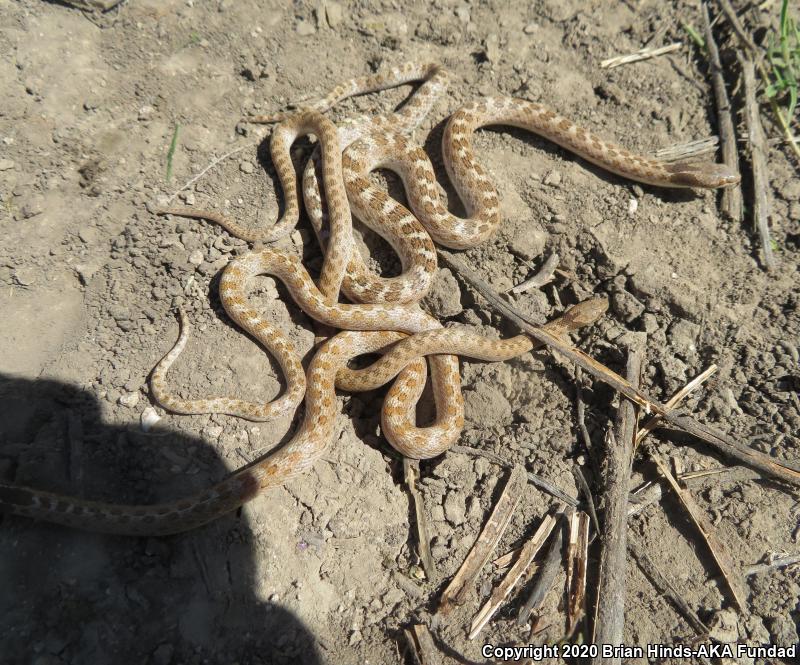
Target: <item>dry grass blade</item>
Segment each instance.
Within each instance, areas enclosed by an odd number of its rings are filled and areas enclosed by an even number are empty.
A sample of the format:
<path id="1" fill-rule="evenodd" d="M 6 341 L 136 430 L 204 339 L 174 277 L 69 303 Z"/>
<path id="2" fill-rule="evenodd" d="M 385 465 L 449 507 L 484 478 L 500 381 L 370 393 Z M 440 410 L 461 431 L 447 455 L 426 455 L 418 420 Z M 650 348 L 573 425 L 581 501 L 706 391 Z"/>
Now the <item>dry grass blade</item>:
<path id="1" fill-rule="evenodd" d="M 655 48 L 650 47 L 641 49 L 633 53 L 625 55 L 613 57 L 605 60 L 600 63 L 600 68 L 608 69 L 648 59 L 676 51 L 681 48 L 682 42 L 676 42 L 666 46 Z"/>
<path id="2" fill-rule="evenodd" d="M 502 582 L 493 592 L 491 597 L 473 619 L 469 636 L 469 640 L 473 640 L 491 618 L 514 587 L 529 568 L 535 556 L 550 534 L 556 523 L 556 517 L 549 513 L 544 519 L 534 535 L 523 547 L 515 564 L 508 572 Z"/>
<path id="3" fill-rule="evenodd" d="M 446 263 L 460 274 L 463 279 L 484 296 L 492 307 L 517 325 L 529 336 L 559 352 L 580 367 L 642 407 L 646 413 L 656 413 L 678 428 L 700 439 L 724 454 L 752 467 L 762 472 L 795 485 L 800 485 L 800 470 L 797 466 L 782 462 L 748 447 L 740 445 L 725 435 L 686 416 L 676 415 L 640 389 L 635 389 L 626 380 L 566 341 L 533 324 L 502 298 L 481 278 L 450 252 L 439 249 L 439 254 Z"/>
<path id="4" fill-rule="evenodd" d="M 734 603 L 740 610 L 745 610 L 747 594 L 742 575 L 737 570 L 727 550 L 717 536 L 708 520 L 698 506 L 689 492 L 681 487 L 658 454 L 651 450 L 650 456 L 656 464 L 661 474 L 668 482 L 679 498 L 682 504 L 698 528 L 730 589 Z"/>
<path id="5" fill-rule="evenodd" d="M 459 605 L 465 602 L 470 583 L 475 579 L 491 555 L 508 525 L 509 521 L 521 498 L 526 482 L 525 470 L 517 464 L 512 469 L 509 479 L 488 520 L 464 562 L 442 595 L 439 603 L 438 612 L 446 616 L 451 610 L 453 605 Z"/>
<path id="6" fill-rule="evenodd" d="M 681 144 L 672 145 L 658 150 L 653 153 L 654 157 L 662 161 L 667 162 L 688 161 L 704 155 L 716 152 L 719 144 L 719 137 L 715 136 L 705 138 Z"/>
<path id="7" fill-rule="evenodd" d="M 772 571 L 777 569 L 794 565 L 800 563 L 800 554 L 793 554 L 782 556 L 772 556 L 767 563 L 757 564 L 748 567 L 745 572 L 745 576 L 750 576 Z"/>

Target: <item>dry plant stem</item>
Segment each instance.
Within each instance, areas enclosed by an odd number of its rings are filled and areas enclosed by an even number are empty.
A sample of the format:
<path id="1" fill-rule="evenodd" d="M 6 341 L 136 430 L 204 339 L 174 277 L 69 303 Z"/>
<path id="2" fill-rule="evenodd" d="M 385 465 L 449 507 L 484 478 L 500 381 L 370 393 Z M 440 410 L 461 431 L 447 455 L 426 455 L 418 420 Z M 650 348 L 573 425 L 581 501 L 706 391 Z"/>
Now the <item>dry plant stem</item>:
<path id="1" fill-rule="evenodd" d="M 529 483 L 560 500 L 572 507 L 577 507 L 579 503 L 578 499 L 569 495 L 542 477 L 527 471 L 526 477 Z M 496 454 L 476 448 L 465 446 L 455 445 L 448 449 L 449 452 L 483 457 L 504 468 L 512 468 L 513 465 Z"/>
<path id="2" fill-rule="evenodd" d="M 757 48 L 745 31 L 734 9 L 728 0 L 717 0 L 717 3 L 740 41 L 752 53 L 757 53 Z"/>
<path id="3" fill-rule="evenodd" d="M 701 385 L 716 372 L 717 366 L 714 363 L 680 390 L 664 404 L 666 408 L 672 409 L 692 392 Z M 637 433 L 635 443 L 637 446 L 646 437 L 649 432 L 656 428 L 661 420 L 661 416 L 655 416 L 648 420 L 645 424 Z"/>
<path id="4" fill-rule="evenodd" d="M 682 161 L 697 157 L 703 154 L 707 154 L 716 152 L 719 144 L 719 137 L 715 136 L 711 136 L 704 139 L 700 139 L 683 144 L 679 144 L 660 149 L 654 152 L 653 156 L 665 162 Z"/>
<path id="5" fill-rule="evenodd" d="M 469 636 L 470 640 L 474 639 L 499 608 L 502 603 L 529 568 L 534 558 L 552 531 L 557 521 L 555 515 L 547 514 L 534 535 L 522 548 L 515 564 L 508 572 L 501 583 L 493 592 L 491 597 L 480 610 L 473 620 Z"/>
<path id="6" fill-rule="evenodd" d="M 690 472 L 680 475 L 678 479 L 682 485 L 700 490 L 707 486 L 738 482 L 745 482 L 758 479 L 762 477 L 757 472 L 745 467 L 728 467 L 724 468 L 697 472 Z M 662 483 L 650 484 L 630 495 L 630 504 L 628 510 L 628 518 L 641 512 L 647 507 L 659 501 L 663 495 Z M 721 475 L 723 477 L 711 479 L 717 475 Z"/>
<path id="7" fill-rule="evenodd" d="M 682 47 L 682 42 L 676 42 L 663 47 L 655 48 L 644 48 L 630 54 L 610 58 L 605 60 L 600 63 L 600 67 L 604 69 L 612 68 L 648 59 L 676 51 Z"/>
<path id="8" fill-rule="evenodd" d="M 794 554 L 776 558 L 771 562 L 763 564 L 756 564 L 747 568 L 745 572 L 746 577 L 766 572 L 800 563 L 800 554 Z"/>
<path id="9" fill-rule="evenodd" d="M 572 470 L 573 474 L 580 489 L 583 493 L 585 497 L 586 510 L 587 509 L 593 525 L 597 533 L 600 533 L 600 526 L 595 507 L 595 500 L 588 483 L 579 467 L 575 466 Z"/>
<path id="10" fill-rule="evenodd" d="M 604 470 L 604 516 L 602 528 L 597 599 L 593 642 L 599 644 L 621 645 L 623 641 L 627 569 L 626 544 L 631 469 L 633 464 L 634 442 L 637 430 L 637 408 L 630 400 L 621 399 L 613 432 L 608 432 Z M 646 338 L 645 333 L 636 333 L 628 352 L 626 378 L 633 387 L 638 388 L 645 354 Z M 605 658 L 598 656 L 593 659 L 593 663 L 621 663 L 621 657 Z"/>
<path id="11" fill-rule="evenodd" d="M 444 615 L 448 614 L 454 605 L 464 604 L 471 583 L 491 556 L 521 499 L 525 483 L 525 472 L 522 466 L 516 465 L 512 469 L 509 479 L 488 520 L 464 562 L 443 593 L 439 602 L 438 613 Z"/>
<path id="12" fill-rule="evenodd" d="M 448 265 L 460 273 L 463 279 L 485 297 L 493 308 L 520 327 L 527 335 L 559 352 L 571 361 L 642 407 L 645 411 L 657 414 L 676 427 L 702 440 L 724 454 L 769 475 L 795 485 L 800 485 L 800 471 L 796 466 L 779 462 L 769 456 L 736 443 L 725 435 L 686 416 L 677 415 L 639 389 L 635 389 L 624 379 L 564 340 L 529 322 L 516 310 L 505 301 L 482 279 L 451 253 L 438 249 L 439 254 Z"/>
<path id="13" fill-rule="evenodd" d="M 193 177 L 171 195 L 168 200 L 165 207 L 170 205 L 175 199 L 179 193 L 189 188 L 206 174 L 210 170 L 222 161 L 235 154 L 247 147 L 251 147 L 249 143 L 244 145 L 240 146 L 215 159 L 210 163 L 199 173 Z"/>
<path id="14" fill-rule="evenodd" d="M 422 624 L 417 624 L 404 631 L 406 639 L 412 654 L 415 661 L 421 665 L 438 665 L 443 662 L 440 653 L 436 647 L 431 634 L 427 627 Z"/>
<path id="15" fill-rule="evenodd" d="M 560 517 L 561 524 L 557 525 L 536 582 L 533 587 L 529 597 L 519 614 L 517 620 L 517 625 L 521 627 L 527 623 L 532 613 L 539 608 L 547 593 L 553 585 L 561 562 L 561 554 L 564 538 L 563 513 Z"/>
<path id="16" fill-rule="evenodd" d="M 650 457 L 657 465 L 660 473 L 669 483 L 699 530 L 726 581 L 734 603 L 739 610 L 744 610 L 746 605 L 747 593 L 741 573 L 736 568 L 723 543 L 718 539 L 712 526 L 700 509 L 689 492 L 681 487 L 658 454 L 651 450 Z"/>
<path id="17" fill-rule="evenodd" d="M 549 256 L 540 269 L 535 275 L 512 288 L 511 292 L 516 294 L 525 292 L 534 288 L 540 288 L 551 281 L 558 266 L 560 259 L 558 253 L 554 253 Z"/>
<path id="18" fill-rule="evenodd" d="M 568 634 L 573 634 L 579 622 L 585 614 L 585 599 L 587 567 L 589 518 L 585 512 L 577 511 L 570 517 L 567 577 L 566 585 L 568 597 L 567 608 Z"/>
<path id="19" fill-rule="evenodd" d="M 684 599 L 684 595 L 677 589 L 673 585 L 661 572 L 632 533 L 628 539 L 628 546 L 642 572 L 647 576 L 658 592 L 667 596 L 678 609 L 695 631 L 697 635 L 702 637 L 707 635 L 709 630 L 699 617 L 689 606 Z"/>
<path id="20" fill-rule="evenodd" d="M 722 158 L 723 162 L 738 172 L 740 170 L 735 132 L 731 106 L 725 85 L 722 65 L 712 29 L 707 4 L 703 3 L 701 7 L 713 88 L 716 102 L 719 135 L 721 144 Z M 736 222 L 741 222 L 743 215 L 743 205 L 741 183 L 731 187 L 727 188 L 722 192 L 721 205 L 722 212 Z"/>
<path id="21" fill-rule="evenodd" d="M 769 177 L 767 165 L 765 140 L 760 120 L 759 109 L 756 97 L 756 85 L 753 60 L 740 54 L 737 55 L 742 69 L 745 99 L 745 116 L 750 146 L 750 158 L 753 177 L 754 199 L 753 211 L 755 224 L 759 234 L 764 260 L 764 265 L 769 272 L 776 268 L 776 262 L 772 248 L 769 227 L 770 208 Z"/>
<path id="22" fill-rule="evenodd" d="M 422 498 L 416 486 L 416 481 L 419 476 L 419 460 L 413 460 L 403 457 L 404 479 L 414 504 L 420 559 L 428 580 L 436 580 L 436 567 L 430 551 L 430 539 L 428 526 L 424 511 Z"/>

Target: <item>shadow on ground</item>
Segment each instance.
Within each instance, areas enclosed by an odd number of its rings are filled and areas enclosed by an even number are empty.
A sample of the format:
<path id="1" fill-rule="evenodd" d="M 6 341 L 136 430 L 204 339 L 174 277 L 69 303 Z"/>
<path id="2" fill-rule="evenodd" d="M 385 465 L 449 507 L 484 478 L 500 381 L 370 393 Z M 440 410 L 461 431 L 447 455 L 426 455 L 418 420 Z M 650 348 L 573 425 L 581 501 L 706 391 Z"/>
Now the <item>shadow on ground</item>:
<path id="1" fill-rule="evenodd" d="M 314 636 L 292 613 L 271 602 L 258 599 L 253 592 L 255 571 L 252 533 L 244 517 L 232 515 L 185 535 L 151 538 L 104 536 L 6 515 L 0 516 L 0 659 L 5 665 L 75 663 L 154 663 L 321 663 Z M 135 422 L 127 426 L 110 426 L 102 420 L 96 397 L 78 388 L 53 381 L 31 381 L 0 375 L 0 480 L 94 499 L 128 503 L 147 503 L 178 498 L 223 477 L 227 469 L 203 441 L 172 431 L 143 434 Z"/>

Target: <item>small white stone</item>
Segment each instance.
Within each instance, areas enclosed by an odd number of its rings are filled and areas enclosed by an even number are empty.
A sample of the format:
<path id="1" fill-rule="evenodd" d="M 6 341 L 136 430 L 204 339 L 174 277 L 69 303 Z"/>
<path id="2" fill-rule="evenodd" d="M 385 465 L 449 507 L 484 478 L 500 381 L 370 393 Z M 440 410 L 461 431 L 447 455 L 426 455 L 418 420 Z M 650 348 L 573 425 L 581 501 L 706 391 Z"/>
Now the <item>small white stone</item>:
<path id="1" fill-rule="evenodd" d="M 199 249 L 193 251 L 190 255 L 188 260 L 190 264 L 198 266 L 203 263 L 204 257 L 203 252 Z"/>
<path id="2" fill-rule="evenodd" d="M 118 402 L 123 406 L 131 408 L 135 407 L 138 403 L 139 399 L 139 392 L 133 392 L 125 395 L 120 396 Z"/>
<path id="3" fill-rule="evenodd" d="M 154 407 L 148 406 L 143 411 L 140 417 L 140 427 L 142 431 L 147 432 L 151 430 L 160 420 L 161 418 Z"/>
<path id="4" fill-rule="evenodd" d="M 634 198 L 630 198 L 628 206 L 628 214 L 632 216 L 635 214 L 638 209 L 638 199 Z"/>

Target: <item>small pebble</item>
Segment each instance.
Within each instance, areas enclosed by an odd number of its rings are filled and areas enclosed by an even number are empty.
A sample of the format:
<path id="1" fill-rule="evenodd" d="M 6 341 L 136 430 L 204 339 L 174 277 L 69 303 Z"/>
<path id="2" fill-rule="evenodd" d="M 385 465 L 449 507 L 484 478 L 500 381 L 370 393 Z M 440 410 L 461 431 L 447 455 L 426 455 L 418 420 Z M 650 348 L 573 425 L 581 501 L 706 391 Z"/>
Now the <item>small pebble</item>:
<path id="1" fill-rule="evenodd" d="M 342 6 L 340 3 L 329 0 L 324 3 L 325 10 L 325 14 L 328 25 L 332 28 L 335 28 L 341 24 L 343 19 L 343 11 Z"/>
<path id="2" fill-rule="evenodd" d="M 15 167 L 15 162 L 10 159 L 4 158 L 0 160 L 0 171 L 4 171 L 12 169 Z"/>
<path id="3" fill-rule="evenodd" d="M 142 413 L 139 419 L 139 425 L 142 429 L 143 432 L 149 432 L 161 418 L 156 410 L 152 406 L 148 406 Z"/>
<path id="4" fill-rule="evenodd" d="M 312 35 L 316 33 L 316 27 L 310 22 L 302 19 L 298 21 L 296 28 L 296 32 L 301 36 L 308 36 Z"/>
<path id="5" fill-rule="evenodd" d="M 243 161 L 239 165 L 240 171 L 246 174 L 252 174 L 254 171 L 254 166 L 251 162 Z"/>
<path id="6" fill-rule="evenodd" d="M 194 250 L 190 255 L 188 259 L 189 263 L 193 265 L 198 266 L 202 264 L 204 260 L 204 256 L 202 250 Z"/>
<path id="7" fill-rule="evenodd" d="M 133 392 L 125 395 L 120 396 L 119 400 L 119 404 L 126 407 L 133 408 L 138 404 L 139 400 L 139 392 Z"/>

